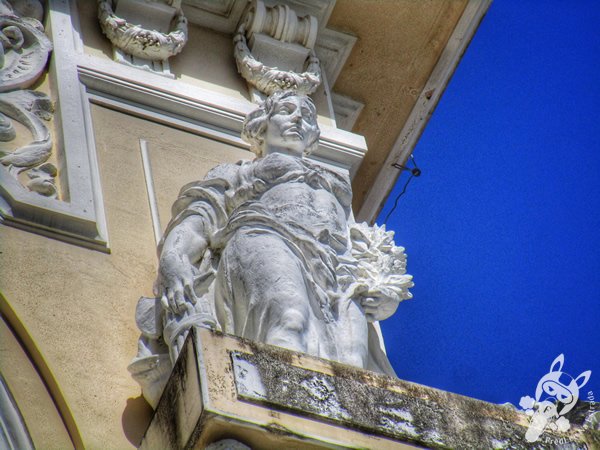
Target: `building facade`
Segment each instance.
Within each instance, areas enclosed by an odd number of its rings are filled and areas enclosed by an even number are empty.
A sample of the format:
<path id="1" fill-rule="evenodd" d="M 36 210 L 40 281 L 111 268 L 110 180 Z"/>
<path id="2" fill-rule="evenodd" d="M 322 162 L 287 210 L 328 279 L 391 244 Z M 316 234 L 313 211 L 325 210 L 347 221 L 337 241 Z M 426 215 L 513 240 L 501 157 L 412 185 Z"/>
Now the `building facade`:
<path id="1" fill-rule="evenodd" d="M 125 448 L 138 446 L 153 414 L 127 369 L 135 352 L 139 332 L 134 319 L 136 303 L 141 296 L 152 296 L 157 267 L 156 246 L 170 218 L 172 204 L 182 186 L 201 178 L 216 164 L 254 158 L 240 135 L 243 119 L 274 87 L 305 89 L 317 106 L 321 138 L 312 159 L 352 177 L 356 221 L 373 222 L 411 151 L 489 4 L 488 0 L 386 1 L 345 0 L 281 1 L 211 0 L 98 0 L 53 0 L 35 2 L 1 1 L 3 52 L 0 85 L 0 115 L 7 129 L 0 144 L 0 306 L 2 325 L 0 366 L 4 419 L 10 432 L 5 439 L 17 448 Z"/>

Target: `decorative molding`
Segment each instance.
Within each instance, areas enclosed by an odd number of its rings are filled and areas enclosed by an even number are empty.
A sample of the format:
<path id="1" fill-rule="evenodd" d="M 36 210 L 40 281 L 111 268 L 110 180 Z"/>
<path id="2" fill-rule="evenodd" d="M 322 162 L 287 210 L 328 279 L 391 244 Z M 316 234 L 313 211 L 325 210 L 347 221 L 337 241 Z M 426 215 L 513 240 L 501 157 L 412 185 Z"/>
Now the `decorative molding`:
<path id="1" fill-rule="evenodd" d="M 55 121 L 56 143 L 56 157 L 61 188 L 56 197 L 50 184 L 56 169 L 46 163 L 38 166 L 29 173 L 29 186 L 38 192 L 32 192 L 26 189 L 6 170 L 0 170 L 0 221 L 4 224 L 97 250 L 108 251 L 107 236 L 88 100 L 78 79 L 77 64 L 77 52 L 82 46 L 73 23 L 78 16 L 74 0 L 48 0 L 48 21 L 55 50 L 50 60 L 49 77 L 53 94 L 57 97 Z M 38 162 L 42 162 L 47 151 L 46 132 L 39 117 L 47 113 L 48 109 L 40 108 L 47 100 L 38 94 L 24 94 L 34 107 L 29 112 L 26 107 L 21 107 L 21 115 L 31 123 L 27 126 L 32 130 L 35 140 L 33 146 L 26 146 L 27 152 L 22 149 L 3 158 L 3 163 L 15 160 L 20 153 L 32 161 L 36 153 L 40 155 Z M 10 115 L 9 107 L 4 103 L 3 112 Z M 38 195 L 39 190 L 51 195 Z"/>
<path id="2" fill-rule="evenodd" d="M 219 1 L 211 0 L 182 0 L 182 8 L 190 23 L 226 34 L 232 34 L 234 33 L 242 15 L 247 6 L 248 0 L 223 0 Z"/>
<path id="3" fill-rule="evenodd" d="M 351 51 L 357 40 L 357 37 L 350 34 L 337 31 L 332 29 L 324 28 L 319 33 L 315 48 L 315 52 L 319 58 L 323 65 L 323 69 L 326 74 L 330 86 L 334 85 Z"/>
<path id="4" fill-rule="evenodd" d="M 147 73 L 107 60 L 103 60 L 87 55 L 80 55 L 78 64 L 80 81 L 87 87 L 88 95 L 93 102 L 115 109 L 159 122 L 243 148 L 249 148 L 239 137 L 244 116 L 254 107 L 251 103 L 198 87 L 176 82 L 161 76 Z M 349 172 L 353 178 L 367 150 L 364 137 L 336 128 L 321 125 L 321 134 L 318 149 L 310 155 L 312 159 L 326 162 Z"/>
<path id="5" fill-rule="evenodd" d="M 190 23 L 196 25 L 224 33 L 233 34 L 236 30 L 244 11 L 248 4 L 248 0 L 182 0 L 182 8 Z M 328 21 L 336 2 L 335 0 L 263 0 L 266 6 L 275 6 L 279 4 L 285 3 L 297 12 L 300 16 L 310 15 L 316 18 L 320 28 L 324 27 Z"/>
<path id="6" fill-rule="evenodd" d="M 45 94 L 25 89 L 34 84 L 43 73 L 53 46 L 44 33 L 44 28 L 37 18 L 43 15 L 43 8 L 40 2 L 33 1 L 28 4 L 14 2 L 17 8 L 6 2 L 0 3 L 0 141 L 5 143 L 13 142 L 18 136 L 12 121 L 19 123 L 28 129 L 33 138 L 33 142 L 8 150 L 6 143 L 0 153 L 0 163 L 19 184 L 30 191 L 49 197 L 56 197 L 57 192 L 54 180 L 57 174 L 57 168 L 52 164 L 46 162 L 51 154 L 53 145 L 50 132 L 41 119 L 48 120 L 52 117 L 53 108 L 51 101 Z M 25 13 L 32 14 L 36 17 L 18 16 Z M 25 173 L 30 180 L 24 178 Z"/>
<path id="7" fill-rule="evenodd" d="M 364 104 L 346 96 L 333 92 L 331 92 L 331 98 L 333 109 L 335 114 L 336 126 L 347 131 L 351 131 L 363 108 L 364 108 Z"/>
<path id="8" fill-rule="evenodd" d="M 315 17 L 320 27 L 323 28 L 327 23 L 337 0 L 263 0 L 265 5 L 273 7 L 279 4 L 284 3 L 294 10 L 300 16 L 304 16 L 309 15 Z"/>
<path id="9" fill-rule="evenodd" d="M 309 49 L 314 48 L 317 35 L 318 22 L 315 17 L 308 15 L 301 17 L 287 5 L 283 4 L 277 4 L 271 7 L 266 7 L 264 3 L 260 0 L 254 0 L 251 7 L 247 11 L 244 23 L 249 38 L 258 33 L 267 35 L 279 41 L 297 44 Z"/>
<path id="10" fill-rule="evenodd" d="M 133 67 L 83 53 L 83 45 L 79 36 L 78 14 L 75 0 L 48 0 L 48 25 L 55 48 L 49 67 L 49 78 L 51 89 L 57 100 L 54 123 L 55 129 L 55 147 L 60 191 L 57 198 L 46 197 L 26 189 L 6 170 L 0 170 L 0 221 L 5 224 L 96 250 L 108 251 L 109 246 L 89 102 L 93 101 L 100 104 L 218 140 L 240 148 L 249 148 L 239 138 L 243 117 L 254 107 L 248 101 L 173 80 L 152 72 L 145 72 Z M 325 162 L 354 175 L 366 151 L 366 145 L 363 137 L 330 127 L 322 126 L 319 148 L 311 155 L 312 159 Z M 37 184 L 44 185 L 53 171 L 49 165 L 36 172 Z"/>
<path id="11" fill-rule="evenodd" d="M 357 216 L 357 220 L 373 223 L 381 210 L 386 199 L 400 174 L 394 165 L 404 165 L 412 152 L 422 132 L 434 110 L 454 71 L 490 5 L 492 0 L 470 0 L 449 39 L 441 55 L 428 80 L 420 94 L 401 132 L 398 136 L 382 167 L 372 185 Z"/>
<path id="12" fill-rule="evenodd" d="M 326 28 L 327 23 L 335 5 L 335 0 L 263 0 L 263 7 L 282 7 L 282 3 L 295 11 L 300 16 L 308 15 L 314 17 L 317 23 L 318 33 L 314 47 L 316 57 L 322 66 L 321 70 L 326 74 L 330 88 L 334 84 L 346 61 L 357 39 L 354 35 Z M 182 7 L 190 23 L 224 33 L 236 33 L 236 29 L 248 4 L 248 0 L 225 0 L 218 2 L 211 0 L 182 0 Z M 243 64 L 238 63 L 238 71 L 245 73 L 244 78 L 257 79 L 265 79 L 265 83 L 269 85 L 269 92 L 299 83 L 305 83 L 302 77 L 290 77 L 286 71 L 279 65 L 266 63 L 250 51 L 247 44 L 242 43 L 242 38 L 236 36 L 234 41 L 236 46 L 235 52 L 240 54 L 235 58 Z M 345 115 L 345 111 L 340 111 L 341 115 Z M 321 82 L 325 79 L 321 75 Z M 268 80 L 277 80 L 272 83 Z"/>

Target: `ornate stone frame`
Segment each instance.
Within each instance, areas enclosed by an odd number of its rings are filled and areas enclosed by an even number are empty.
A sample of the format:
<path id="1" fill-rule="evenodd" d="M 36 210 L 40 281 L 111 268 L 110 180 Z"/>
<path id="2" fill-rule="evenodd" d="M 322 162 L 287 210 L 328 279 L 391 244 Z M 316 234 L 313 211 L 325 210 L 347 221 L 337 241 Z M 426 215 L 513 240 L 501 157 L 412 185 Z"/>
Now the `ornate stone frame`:
<path id="1" fill-rule="evenodd" d="M 55 95 L 56 127 L 55 149 L 59 164 L 59 175 L 63 189 L 63 200 L 43 196 L 26 190 L 6 171 L 0 171 L 0 221 L 5 224 L 101 251 L 108 251 L 108 242 L 94 145 L 88 106 L 83 89 L 78 81 L 76 63 L 73 57 L 76 51 L 76 41 L 70 19 L 71 9 L 67 0 L 49 0 L 48 5 L 48 21 L 46 29 L 50 31 L 55 50 L 50 58 L 49 75 Z"/>

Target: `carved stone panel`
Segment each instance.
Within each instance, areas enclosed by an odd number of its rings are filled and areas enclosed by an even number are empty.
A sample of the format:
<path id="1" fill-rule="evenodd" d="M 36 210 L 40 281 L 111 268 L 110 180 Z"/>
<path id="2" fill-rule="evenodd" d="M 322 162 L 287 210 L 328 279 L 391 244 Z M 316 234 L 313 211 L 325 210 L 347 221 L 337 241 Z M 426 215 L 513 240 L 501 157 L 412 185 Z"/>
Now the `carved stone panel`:
<path id="1" fill-rule="evenodd" d="M 13 13 L 0 15 L 0 92 L 5 92 L 17 89 L 24 89 L 30 87 L 39 77 L 45 68 L 52 45 L 45 35 L 42 24 L 36 19 L 32 17 L 20 17 L 13 14 L 17 12 L 13 10 Z"/>
<path id="2" fill-rule="evenodd" d="M 46 66 L 53 45 L 44 33 L 44 28 L 37 18 L 44 14 L 41 3 L 34 1 L 22 3 L 17 1 L 10 3 L 3 1 L 0 5 L 0 143 L 0 164 L 24 189 L 49 197 L 57 197 L 57 190 L 55 184 L 57 170 L 54 164 L 47 162 L 51 154 L 53 145 L 50 132 L 44 121 L 51 119 L 53 111 L 52 103 L 46 94 L 25 89 L 33 85 L 42 74 Z M 22 16 L 18 14 L 31 14 L 34 16 Z M 25 134 L 32 136 L 30 141 Z"/>
<path id="3" fill-rule="evenodd" d="M 107 252 L 108 247 L 87 98 L 79 80 L 77 49 L 81 48 L 72 20 L 76 20 L 75 2 L 48 0 L 47 21 L 51 39 L 47 38 L 43 27 L 39 21 L 45 14 L 40 0 L 0 0 L 0 47 L 1 53 L 0 64 L 0 223 Z M 46 79 L 41 78 L 48 63 L 48 75 Z M 51 40 L 56 48 L 49 59 L 52 48 Z M 39 85 L 44 86 L 35 91 L 30 88 Z"/>

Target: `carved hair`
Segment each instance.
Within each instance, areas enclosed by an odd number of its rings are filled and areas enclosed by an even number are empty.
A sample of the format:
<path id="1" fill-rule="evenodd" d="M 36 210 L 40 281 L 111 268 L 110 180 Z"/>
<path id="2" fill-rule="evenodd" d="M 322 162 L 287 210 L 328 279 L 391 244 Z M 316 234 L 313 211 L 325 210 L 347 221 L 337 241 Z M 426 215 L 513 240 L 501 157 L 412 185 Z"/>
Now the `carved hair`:
<path id="1" fill-rule="evenodd" d="M 276 105 L 283 99 L 296 96 L 301 97 L 304 102 L 308 102 L 312 107 L 312 109 L 317 110 L 312 100 L 309 96 L 300 95 L 293 91 L 277 91 L 270 96 L 256 109 L 247 115 L 243 124 L 241 135 L 242 139 L 250 144 L 250 150 L 260 157 L 264 155 L 265 139 L 265 135 L 267 124 L 273 113 Z M 315 119 L 315 132 L 313 138 L 308 144 L 304 151 L 304 155 L 308 155 L 317 149 L 320 133 L 318 126 Z"/>

